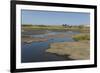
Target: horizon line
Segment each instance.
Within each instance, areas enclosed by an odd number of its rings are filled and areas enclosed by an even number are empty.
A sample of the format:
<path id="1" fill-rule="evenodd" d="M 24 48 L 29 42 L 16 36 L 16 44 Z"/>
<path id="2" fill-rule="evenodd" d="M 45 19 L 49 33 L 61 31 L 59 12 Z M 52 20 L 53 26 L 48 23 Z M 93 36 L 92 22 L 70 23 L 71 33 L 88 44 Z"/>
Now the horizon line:
<path id="1" fill-rule="evenodd" d="M 22 24 L 22 25 L 56 25 L 57 26 L 57 25 L 63 25 L 63 24 L 28 24 L 26 23 L 26 24 Z M 90 25 L 90 24 L 66 24 L 66 25 Z M 65 24 L 65 23 L 64 23 Z"/>

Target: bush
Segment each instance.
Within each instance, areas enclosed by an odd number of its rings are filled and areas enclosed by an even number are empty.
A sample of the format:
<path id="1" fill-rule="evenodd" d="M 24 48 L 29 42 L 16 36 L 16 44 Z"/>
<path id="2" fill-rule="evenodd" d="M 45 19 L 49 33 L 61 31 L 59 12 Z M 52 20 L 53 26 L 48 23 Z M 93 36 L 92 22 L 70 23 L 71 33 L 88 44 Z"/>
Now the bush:
<path id="1" fill-rule="evenodd" d="M 73 36 L 73 39 L 76 41 L 89 40 L 90 40 L 90 35 L 88 34 L 80 34 Z"/>

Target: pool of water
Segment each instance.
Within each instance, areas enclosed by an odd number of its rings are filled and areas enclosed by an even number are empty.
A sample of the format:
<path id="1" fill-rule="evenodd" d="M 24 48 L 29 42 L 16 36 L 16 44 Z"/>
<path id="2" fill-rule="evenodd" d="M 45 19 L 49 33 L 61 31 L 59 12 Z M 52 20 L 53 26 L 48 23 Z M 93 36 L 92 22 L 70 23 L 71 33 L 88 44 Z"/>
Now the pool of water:
<path id="1" fill-rule="evenodd" d="M 70 37 L 65 37 L 61 38 L 60 36 L 60 38 L 52 37 L 47 39 L 49 40 L 48 41 L 40 42 L 33 42 L 29 44 L 23 43 L 21 45 L 21 61 L 22 63 L 35 62 L 43 62 L 47 61 L 45 62 L 50 61 L 60 61 L 69 60 L 73 60 L 71 59 L 70 58 L 66 56 L 67 57 L 63 56 L 57 55 L 56 54 L 48 53 L 47 54 L 46 49 L 50 48 L 50 43 L 61 42 L 73 42 L 74 40 Z M 80 32 L 74 32 L 70 31 L 64 32 L 60 32 L 56 31 L 58 32 L 50 31 L 46 31 L 48 32 L 44 34 L 40 34 L 30 35 L 33 37 L 43 38 L 47 38 L 49 34 L 50 35 L 54 35 L 63 33 L 66 34 L 70 34 L 68 35 L 73 34 L 77 34 Z"/>

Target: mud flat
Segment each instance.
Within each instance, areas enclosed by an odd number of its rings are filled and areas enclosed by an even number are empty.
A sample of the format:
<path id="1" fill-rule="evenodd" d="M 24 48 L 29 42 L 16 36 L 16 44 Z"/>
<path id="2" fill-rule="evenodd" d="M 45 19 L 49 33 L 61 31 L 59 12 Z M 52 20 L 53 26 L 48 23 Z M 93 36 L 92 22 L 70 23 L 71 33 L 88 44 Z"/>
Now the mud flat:
<path id="1" fill-rule="evenodd" d="M 60 55 L 64 55 L 64 56 L 68 57 L 69 54 L 69 58 L 75 59 L 78 60 L 83 60 L 91 58 L 90 57 L 90 48 L 89 43 L 90 45 L 89 41 L 80 41 L 78 42 L 63 42 L 55 43 L 51 43 L 50 48 L 46 50 L 46 52 L 53 53 Z"/>
<path id="2" fill-rule="evenodd" d="M 49 40 L 45 38 L 35 38 L 29 37 L 31 38 L 22 38 L 22 42 L 24 43 L 28 43 L 37 42 L 43 42 Z"/>
<path id="3" fill-rule="evenodd" d="M 48 35 L 47 38 L 61 38 L 68 37 L 72 37 L 74 35 L 72 34 L 55 34 L 51 35 Z"/>

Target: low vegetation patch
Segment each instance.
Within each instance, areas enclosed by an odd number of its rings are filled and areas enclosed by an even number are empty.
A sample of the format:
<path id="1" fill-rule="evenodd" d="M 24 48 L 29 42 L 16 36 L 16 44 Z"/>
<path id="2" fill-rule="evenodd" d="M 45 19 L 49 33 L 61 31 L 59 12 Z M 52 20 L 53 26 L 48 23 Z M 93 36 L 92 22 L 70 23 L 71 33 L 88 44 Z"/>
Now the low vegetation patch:
<path id="1" fill-rule="evenodd" d="M 35 25 L 27 24 L 29 25 L 22 25 L 22 29 L 25 30 L 63 30 L 74 31 L 85 32 L 89 32 L 90 31 L 90 27 L 82 26 L 83 25 L 76 26 L 72 26 L 68 25 L 64 26 L 66 25 L 54 25 L 56 26 L 52 25 L 37 25 L 33 24 Z"/>
<path id="2" fill-rule="evenodd" d="M 81 34 L 83 33 L 75 35 L 72 37 L 75 41 L 81 41 L 86 40 L 90 40 L 90 35 L 88 34 Z"/>

